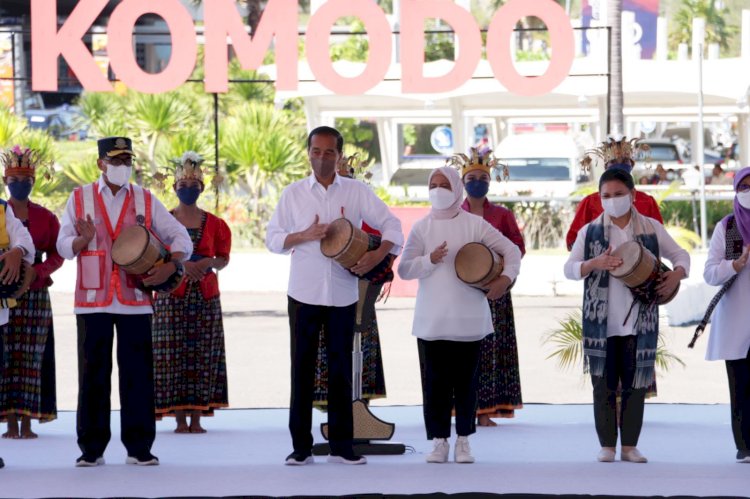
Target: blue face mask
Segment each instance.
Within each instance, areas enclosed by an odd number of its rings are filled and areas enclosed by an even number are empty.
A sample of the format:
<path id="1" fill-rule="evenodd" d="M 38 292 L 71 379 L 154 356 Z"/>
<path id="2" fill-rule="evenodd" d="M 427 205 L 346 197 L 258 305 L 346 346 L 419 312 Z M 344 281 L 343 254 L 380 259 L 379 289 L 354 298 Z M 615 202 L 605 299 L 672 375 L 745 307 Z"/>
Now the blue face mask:
<path id="1" fill-rule="evenodd" d="M 468 195 L 473 198 L 482 198 L 486 196 L 489 190 L 489 182 L 481 180 L 475 179 L 471 180 L 465 184 L 465 189 Z"/>
<path id="2" fill-rule="evenodd" d="M 177 189 L 176 193 L 179 199 L 183 204 L 188 205 L 194 205 L 197 201 L 201 193 L 201 189 L 200 186 L 194 186 L 190 187 L 184 187 Z"/>
<path id="3" fill-rule="evenodd" d="M 12 197 L 20 201 L 25 201 L 29 196 L 32 190 L 33 186 L 32 182 L 22 181 L 16 181 L 8 184 L 8 188 Z"/>

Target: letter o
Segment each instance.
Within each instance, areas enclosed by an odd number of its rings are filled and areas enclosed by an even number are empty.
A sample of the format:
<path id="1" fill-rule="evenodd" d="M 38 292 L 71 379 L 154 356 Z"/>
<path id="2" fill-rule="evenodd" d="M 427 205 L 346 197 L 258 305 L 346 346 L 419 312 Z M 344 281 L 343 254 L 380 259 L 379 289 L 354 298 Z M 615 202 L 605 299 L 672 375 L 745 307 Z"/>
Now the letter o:
<path id="1" fill-rule="evenodd" d="M 495 77 L 511 92 L 526 96 L 536 96 L 551 93 L 568 75 L 575 56 L 575 47 L 574 34 L 568 17 L 562 7 L 552 0 L 511 0 L 497 11 L 493 18 L 488 31 L 486 53 Z M 544 21 L 549 31 L 553 55 L 548 68 L 544 75 L 537 77 L 525 77 L 519 74 L 514 67 L 509 45 L 512 33 L 518 20 L 527 16 L 535 16 Z"/>
<path id="2" fill-rule="evenodd" d="M 197 53 L 197 42 L 192 18 L 179 0 L 124 0 L 117 7 L 110 18 L 108 29 L 109 40 L 108 51 L 112 68 L 118 78 L 129 87 L 145 93 L 158 93 L 167 92 L 180 86 L 188 79 L 194 69 Z M 156 14 L 166 22 L 171 36 L 172 51 L 169 63 L 163 71 L 157 74 L 151 74 L 144 71 L 138 65 L 133 52 L 133 30 L 139 17 L 148 13 Z"/>
<path id="3" fill-rule="evenodd" d="M 329 0 L 319 8 L 309 22 L 306 37 L 307 58 L 312 72 L 319 82 L 334 93 L 345 95 L 357 95 L 365 93 L 383 80 L 389 68 L 392 48 L 391 29 L 382 9 L 370 0 Z M 365 70 L 361 75 L 351 78 L 343 77 L 335 71 L 329 52 L 329 41 L 331 28 L 338 19 L 346 16 L 358 17 L 365 25 L 369 40 L 369 55 Z"/>

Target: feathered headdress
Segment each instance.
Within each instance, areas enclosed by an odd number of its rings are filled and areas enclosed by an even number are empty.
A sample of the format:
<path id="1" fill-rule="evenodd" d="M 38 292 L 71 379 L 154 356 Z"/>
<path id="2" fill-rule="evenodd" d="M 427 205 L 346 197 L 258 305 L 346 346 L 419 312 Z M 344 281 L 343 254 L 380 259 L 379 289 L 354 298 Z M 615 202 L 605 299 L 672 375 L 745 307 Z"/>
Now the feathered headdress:
<path id="1" fill-rule="evenodd" d="M 35 151 L 29 148 L 24 149 L 17 145 L 1 154 L 0 158 L 0 162 L 3 166 L 4 176 L 11 176 L 15 175 L 35 177 L 36 173 L 36 169 L 41 160 L 40 155 Z"/>
<path id="2" fill-rule="evenodd" d="M 342 176 L 361 180 L 365 182 L 369 182 L 373 175 L 371 171 L 368 170 L 370 163 L 359 158 L 359 153 L 355 153 L 349 156 L 342 156 L 337 164 L 337 173 Z"/>
<path id="3" fill-rule="evenodd" d="M 502 163 L 496 158 L 495 158 L 491 149 L 485 149 L 480 151 L 478 148 L 470 148 L 471 157 L 460 153 L 453 156 L 446 161 L 446 166 L 450 166 L 456 168 L 459 172 L 462 178 L 468 173 L 476 170 L 484 172 L 492 177 L 493 173 L 493 169 L 502 171 L 502 178 L 499 172 L 496 176 L 496 180 L 509 180 L 509 174 L 508 166 Z"/>
<path id="4" fill-rule="evenodd" d="M 172 160 L 173 164 L 175 164 L 174 183 L 176 183 L 182 180 L 196 180 L 204 184 L 204 178 L 201 166 L 204 161 L 204 158 L 194 151 L 188 151 L 183 154 L 181 158 Z"/>
<path id="5" fill-rule="evenodd" d="M 590 170 L 595 157 L 600 158 L 604 163 L 605 170 L 619 165 L 626 166 L 628 170 L 633 166 L 636 160 L 646 156 L 647 159 L 650 148 L 647 144 L 639 143 L 639 138 L 627 139 L 625 136 L 618 139 L 611 137 L 605 142 L 603 142 L 596 148 L 586 151 L 585 155 L 581 162 L 583 169 L 587 171 Z"/>

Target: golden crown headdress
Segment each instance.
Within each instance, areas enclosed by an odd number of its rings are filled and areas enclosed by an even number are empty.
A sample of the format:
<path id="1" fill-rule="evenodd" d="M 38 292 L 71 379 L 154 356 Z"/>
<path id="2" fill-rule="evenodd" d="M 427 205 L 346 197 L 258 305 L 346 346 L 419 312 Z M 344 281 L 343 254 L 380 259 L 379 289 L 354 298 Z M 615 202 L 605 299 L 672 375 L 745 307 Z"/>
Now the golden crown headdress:
<path id="1" fill-rule="evenodd" d="M 460 153 L 453 156 L 446 161 L 446 166 L 450 166 L 456 168 L 459 172 L 462 178 L 468 173 L 476 170 L 484 172 L 492 177 L 493 171 L 502 172 L 502 177 L 498 172 L 495 179 L 499 181 L 503 179 L 508 180 L 509 176 L 508 166 L 502 163 L 496 158 L 495 158 L 491 149 L 478 150 L 478 148 L 470 148 L 470 156 Z"/>
<path id="2" fill-rule="evenodd" d="M 37 165 L 41 162 L 41 156 L 34 150 L 27 148 L 24 149 L 17 145 L 12 148 L 4 152 L 0 157 L 0 162 L 3 166 L 4 176 L 21 175 L 35 177 Z"/>
<path id="3" fill-rule="evenodd" d="M 361 160 L 358 152 L 356 152 L 349 156 L 342 156 L 337 164 L 337 172 L 339 175 L 361 180 L 367 182 L 369 182 L 373 175 L 368 169 L 371 164 L 369 161 Z"/>
<path id="4" fill-rule="evenodd" d="M 175 164 L 174 182 L 176 183 L 182 180 L 196 180 L 204 184 L 204 178 L 201 166 L 204 161 L 204 158 L 194 151 L 186 151 L 180 159 L 175 159 L 171 161 Z"/>
<path id="5" fill-rule="evenodd" d="M 643 158 L 648 159 L 648 155 L 650 148 L 647 144 L 639 143 L 640 139 L 636 138 L 628 139 L 624 136 L 618 139 L 610 136 L 607 141 L 602 143 L 596 148 L 586 151 L 584 157 L 581 161 L 581 165 L 585 171 L 590 170 L 595 157 L 600 158 L 604 163 L 605 170 L 614 165 L 627 164 L 632 167 L 637 159 Z"/>

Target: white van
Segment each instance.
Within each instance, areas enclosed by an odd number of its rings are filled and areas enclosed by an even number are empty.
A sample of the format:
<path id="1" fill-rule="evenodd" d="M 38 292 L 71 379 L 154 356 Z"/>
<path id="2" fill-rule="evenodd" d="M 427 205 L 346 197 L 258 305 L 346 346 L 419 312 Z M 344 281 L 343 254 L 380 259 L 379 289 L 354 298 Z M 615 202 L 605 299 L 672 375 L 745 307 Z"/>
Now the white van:
<path id="1" fill-rule="evenodd" d="M 545 132 L 511 135 L 504 139 L 495 150 L 495 156 L 500 162 L 508 165 L 510 176 L 509 181 L 495 182 L 491 184 L 490 195 L 509 196 L 530 195 L 536 197 L 544 197 L 565 198 L 575 191 L 580 181 L 587 180 L 580 176 L 579 160 L 582 154 L 572 137 L 563 133 L 553 133 Z"/>

